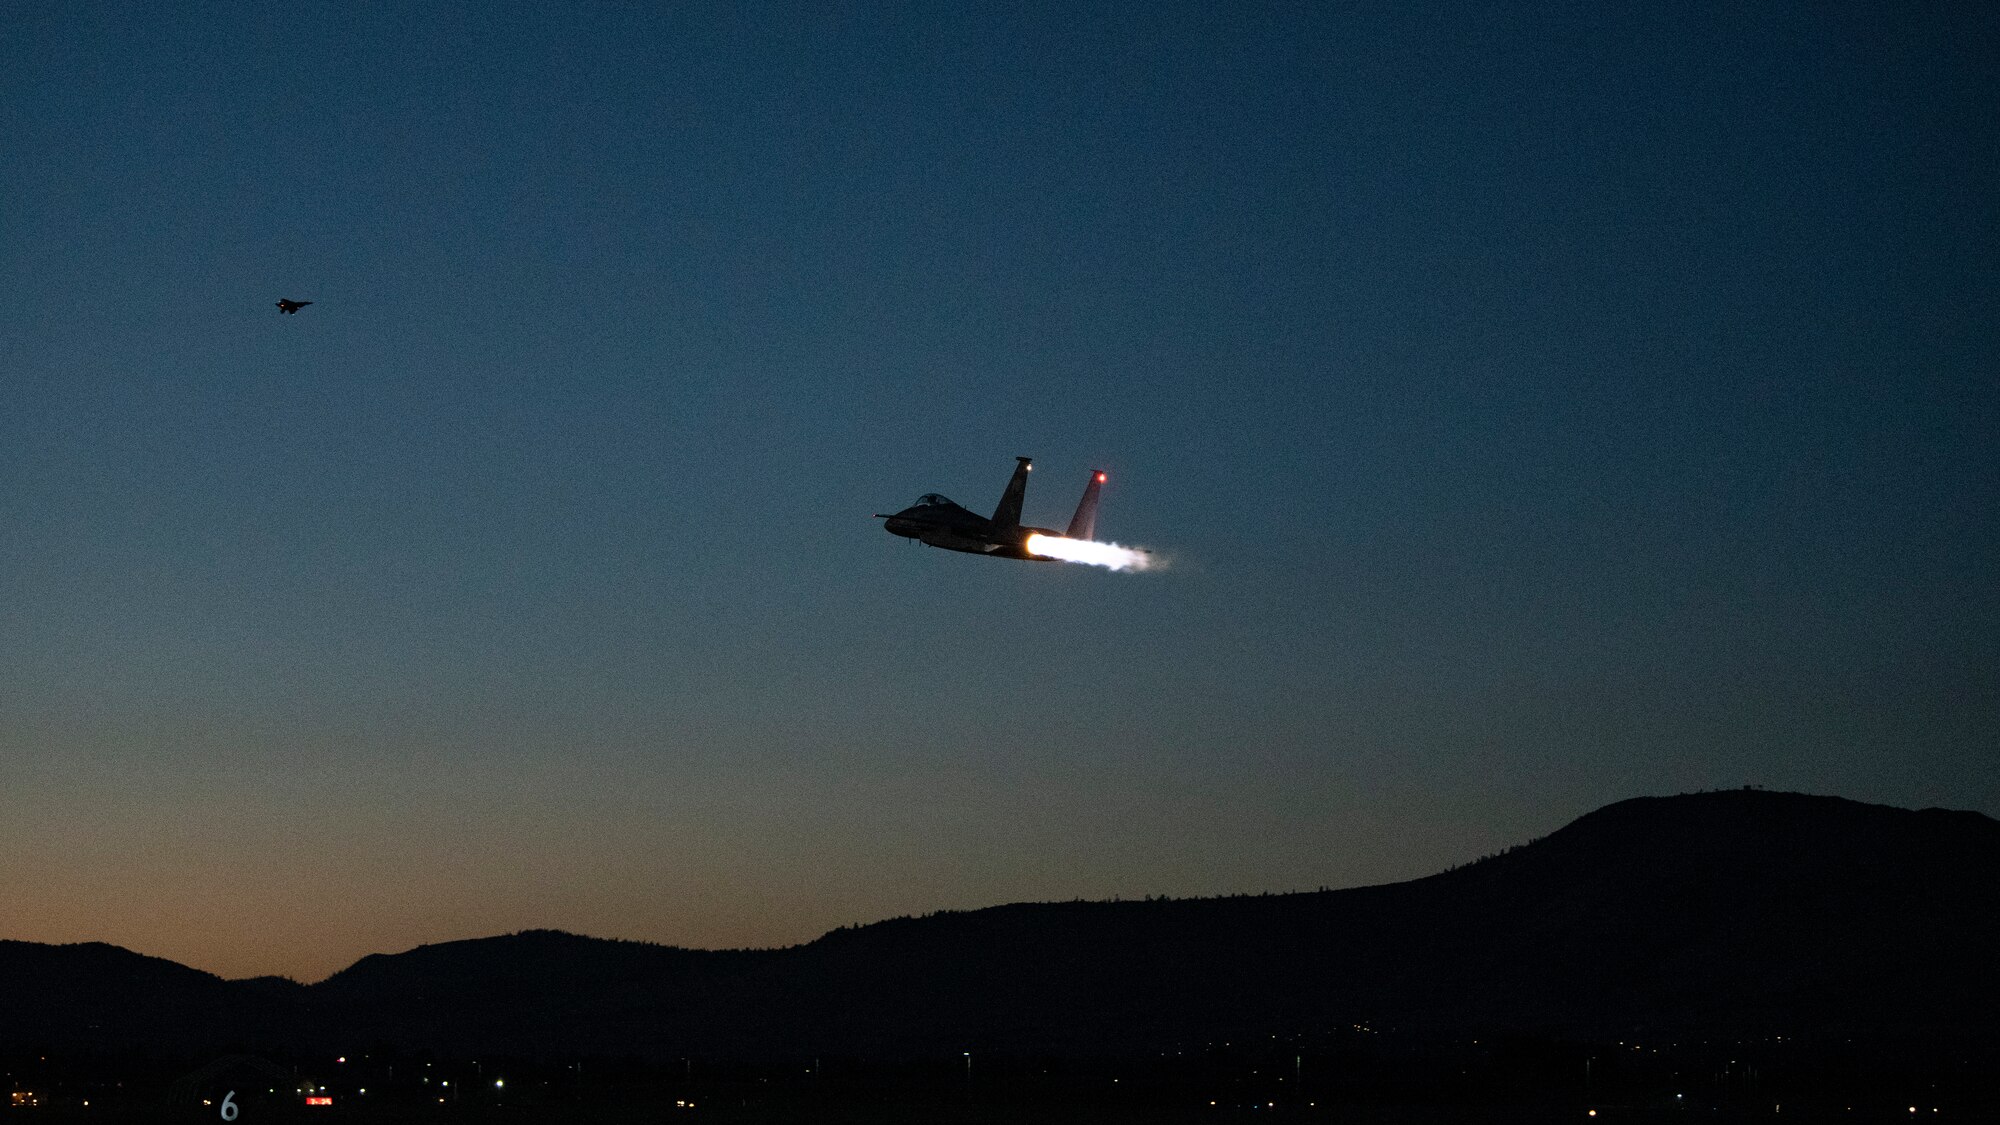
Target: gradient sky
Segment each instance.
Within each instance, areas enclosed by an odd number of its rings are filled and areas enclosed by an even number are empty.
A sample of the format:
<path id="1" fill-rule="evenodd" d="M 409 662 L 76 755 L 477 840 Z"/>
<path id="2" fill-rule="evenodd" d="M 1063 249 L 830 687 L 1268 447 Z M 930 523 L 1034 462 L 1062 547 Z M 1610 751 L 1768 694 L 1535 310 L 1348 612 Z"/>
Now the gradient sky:
<path id="1" fill-rule="evenodd" d="M 1622 797 L 1749 784 L 2000 815 L 2000 9 L 1990 4 L 1297 5 L 690 5 L 8 4 L 0 33 L 0 937 L 108 941 L 224 974 L 320 977 L 367 953 L 538 926 L 704 947 L 793 944 L 847 922 L 1012 901 L 1282 890 L 1408 879 L 1531 838 Z M 1098 533 L 1169 557 L 1162 574 L 1000 562 L 911 546 L 868 518 L 934 490 L 990 511 L 1018 454 L 1037 458 L 1026 516 L 1061 527 L 1093 467 L 1109 471 Z"/>

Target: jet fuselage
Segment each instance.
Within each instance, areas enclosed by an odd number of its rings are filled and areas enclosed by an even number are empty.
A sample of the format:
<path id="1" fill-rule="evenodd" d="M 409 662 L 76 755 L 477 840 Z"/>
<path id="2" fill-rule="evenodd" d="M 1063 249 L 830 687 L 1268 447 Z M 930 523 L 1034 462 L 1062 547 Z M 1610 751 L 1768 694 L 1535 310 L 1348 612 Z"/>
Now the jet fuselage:
<path id="1" fill-rule="evenodd" d="M 993 517 L 981 516 L 939 494 L 925 494 L 916 504 L 884 518 L 886 531 L 936 547 L 962 552 L 1029 561 L 1057 561 L 1028 550 L 1027 541 L 1032 536 L 1089 538 L 1094 527 L 1097 494 L 1105 475 L 1095 470 L 1068 533 L 1019 523 L 1031 458 L 1021 457 Z"/>
<path id="2" fill-rule="evenodd" d="M 886 518 L 885 529 L 892 534 L 916 540 L 930 546 L 962 552 L 1033 561 L 1054 561 L 1027 551 L 1025 544 L 1029 535 L 1040 534 L 1054 536 L 1060 533 L 1047 529 L 1018 525 L 1003 527 L 944 498 L 934 494 L 920 499 L 919 503 Z"/>

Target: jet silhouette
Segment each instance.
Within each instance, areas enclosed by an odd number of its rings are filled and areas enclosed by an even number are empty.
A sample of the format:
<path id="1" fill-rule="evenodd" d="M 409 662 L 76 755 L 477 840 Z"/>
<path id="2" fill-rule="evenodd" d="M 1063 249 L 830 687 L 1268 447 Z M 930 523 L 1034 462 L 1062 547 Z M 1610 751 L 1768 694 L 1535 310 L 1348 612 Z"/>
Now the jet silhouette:
<path id="1" fill-rule="evenodd" d="M 890 533 L 944 549 L 1027 561 L 1056 561 L 1050 556 L 1036 553 L 1027 547 L 1031 535 L 1087 540 L 1093 537 L 1100 489 L 1106 474 L 1094 470 L 1066 533 L 1021 524 L 1020 515 L 1032 459 L 1017 456 L 1017 467 L 992 518 L 980 516 L 938 494 L 924 494 L 913 506 L 893 514 L 878 514 Z"/>
<path id="2" fill-rule="evenodd" d="M 277 306 L 282 314 L 294 314 L 300 309 L 314 302 L 308 301 L 297 301 L 286 299 L 277 300 Z"/>

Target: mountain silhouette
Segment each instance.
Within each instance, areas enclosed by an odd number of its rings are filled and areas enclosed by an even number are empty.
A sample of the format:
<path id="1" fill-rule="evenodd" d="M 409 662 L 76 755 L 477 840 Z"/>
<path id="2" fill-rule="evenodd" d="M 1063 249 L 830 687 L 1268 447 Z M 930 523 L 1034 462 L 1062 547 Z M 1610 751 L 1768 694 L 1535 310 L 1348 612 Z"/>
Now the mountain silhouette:
<path id="1" fill-rule="evenodd" d="M 297 1038 L 303 1030 L 305 987 L 287 982 L 291 991 L 272 987 L 273 977 L 233 982 L 172 962 L 97 942 L 59 945 L 0 940 L 0 1045 L 78 1045 L 101 1049 L 122 1049 L 134 1046 Z"/>
<path id="2" fill-rule="evenodd" d="M 698 951 L 540 930 L 368 956 L 317 985 L 229 980 L 103 945 L 52 946 L 0 941 L 0 991 L 12 1013 L 0 1025 L 0 1042 L 209 1043 L 375 1041 L 436 1050 L 707 1055 L 834 1052 L 881 1057 L 959 1050 L 1038 1052 L 1124 1051 L 1221 1036 L 1368 1024 L 1441 1037 L 1483 1033 L 1581 1037 L 1815 1035 L 1982 1036 L 1989 1040 L 2000 982 L 2000 823 L 1977 813 L 1889 808 L 1828 797 L 1746 790 L 1627 800 L 1589 814 L 1542 839 L 1422 880 L 1346 890 L 1204 899 L 1018 904 L 847 927 L 787 950 Z"/>

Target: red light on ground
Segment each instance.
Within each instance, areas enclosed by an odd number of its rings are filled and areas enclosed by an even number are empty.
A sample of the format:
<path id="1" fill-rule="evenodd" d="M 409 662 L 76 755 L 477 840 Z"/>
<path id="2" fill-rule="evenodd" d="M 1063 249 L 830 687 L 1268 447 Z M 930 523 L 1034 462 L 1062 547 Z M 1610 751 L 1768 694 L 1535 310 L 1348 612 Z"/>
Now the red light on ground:
<path id="1" fill-rule="evenodd" d="M 334 1100 L 329 1096 L 310 1096 L 305 1099 L 306 1106 L 331 1106 Z"/>

